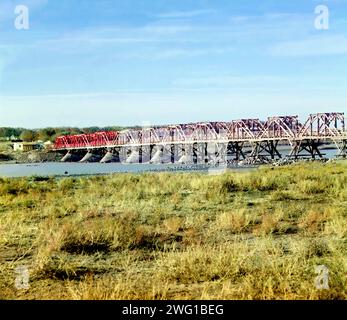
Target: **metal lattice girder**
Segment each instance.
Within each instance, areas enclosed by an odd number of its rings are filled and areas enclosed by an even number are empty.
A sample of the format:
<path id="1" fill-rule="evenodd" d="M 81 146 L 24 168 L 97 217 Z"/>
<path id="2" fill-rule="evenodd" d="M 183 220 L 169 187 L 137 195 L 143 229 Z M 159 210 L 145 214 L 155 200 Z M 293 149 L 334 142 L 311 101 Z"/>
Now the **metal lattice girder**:
<path id="1" fill-rule="evenodd" d="M 189 140 L 192 141 L 211 141 L 211 140 L 215 141 L 219 138 L 218 137 L 217 133 L 212 123 L 198 123 L 193 126 L 193 131 L 191 135 Z"/>
<path id="2" fill-rule="evenodd" d="M 59 136 L 61 137 L 57 137 L 55 143 L 54 148 L 58 150 L 61 149 L 66 149 L 68 147 L 67 138 L 66 136 Z"/>
<path id="3" fill-rule="evenodd" d="M 186 135 L 183 129 L 182 125 L 173 125 L 168 127 L 169 135 L 170 136 L 162 142 L 185 142 L 186 140 Z M 169 139 L 169 141 L 166 140 Z"/>
<path id="4" fill-rule="evenodd" d="M 213 125 L 218 136 L 218 140 L 228 140 L 232 136 L 231 123 L 225 122 L 214 122 Z"/>
<path id="5" fill-rule="evenodd" d="M 300 137 L 308 137 L 306 136 L 315 137 L 322 137 L 320 138 L 329 137 L 336 137 L 344 134 L 346 130 L 345 126 L 344 113 L 318 113 L 316 114 L 311 114 L 305 123 L 302 127 L 299 133 Z"/>
<path id="6" fill-rule="evenodd" d="M 278 117 L 269 117 L 265 125 L 265 129 L 263 133 L 259 138 L 294 138 L 297 136 L 299 128 L 299 123 L 298 116 L 280 116 Z"/>
<path id="7" fill-rule="evenodd" d="M 118 141 L 118 143 L 123 145 L 130 144 L 128 145 L 136 144 L 140 144 L 141 142 L 140 130 L 126 130 L 120 132 L 120 138 Z"/>
<path id="8" fill-rule="evenodd" d="M 143 144 L 156 144 L 161 142 L 161 128 L 156 129 L 154 128 L 144 128 L 140 130 L 139 130 L 137 135 L 138 139 L 138 143 Z"/>
<path id="9" fill-rule="evenodd" d="M 109 132 L 98 132 L 94 134 L 87 135 L 87 140 L 89 141 L 89 145 L 92 146 L 106 146 L 113 145 L 116 143 L 117 143 L 118 136 L 118 132 L 111 131 Z"/>
<path id="10" fill-rule="evenodd" d="M 265 133 L 265 129 L 263 121 L 262 123 L 259 119 L 242 119 L 240 120 L 236 120 L 232 121 L 231 126 L 231 134 L 230 138 L 233 140 L 252 140 L 257 139 L 257 138 Z"/>

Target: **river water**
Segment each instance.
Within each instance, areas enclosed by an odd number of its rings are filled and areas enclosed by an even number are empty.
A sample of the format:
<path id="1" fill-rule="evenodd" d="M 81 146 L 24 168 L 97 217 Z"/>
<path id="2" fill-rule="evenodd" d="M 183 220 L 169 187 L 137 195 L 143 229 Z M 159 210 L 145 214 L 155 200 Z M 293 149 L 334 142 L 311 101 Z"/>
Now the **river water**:
<path id="1" fill-rule="evenodd" d="M 0 177 L 14 177 L 43 176 L 65 176 L 109 174 L 116 173 L 130 173 L 153 172 L 158 172 L 197 171 L 206 172 L 210 171 L 213 172 L 218 170 L 218 168 L 211 168 L 206 165 L 188 165 L 166 164 L 132 164 L 110 163 L 106 164 L 96 163 L 61 163 L 51 162 L 49 163 L 25 164 L 0 164 Z M 249 170 L 253 167 L 237 167 L 234 169 Z"/>
<path id="2" fill-rule="evenodd" d="M 133 164 L 111 163 L 104 164 L 100 163 L 72 163 L 50 162 L 45 163 L 27 164 L 0 164 L 0 177 L 17 177 L 40 176 L 65 176 L 88 175 L 93 175 L 119 173 L 130 173 L 170 171 L 194 171 L 211 172 L 218 171 L 218 168 L 212 168 L 206 165 L 188 165 L 166 164 Z M 330 158 L 334 158 L 337 150 L 325 150 L 325 157 Z M 248 166 L 240 167 L 236 166 L 231 169 L 242 170 L 249 170 L 254 169 L 254 166 Z"/>

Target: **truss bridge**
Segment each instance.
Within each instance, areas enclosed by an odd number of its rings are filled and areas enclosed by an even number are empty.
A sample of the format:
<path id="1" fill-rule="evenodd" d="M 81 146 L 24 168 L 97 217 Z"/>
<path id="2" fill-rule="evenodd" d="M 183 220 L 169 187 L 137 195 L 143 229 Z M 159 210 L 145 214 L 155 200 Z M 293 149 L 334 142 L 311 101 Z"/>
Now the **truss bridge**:
<path id="1" fill-rule="evenodd" d="M 301 122 L 298 116 L 278 116 L 270 117 L 264 121 L 257 119 L 248 119 L 234 120 L 230 122 L 204 122 L 132 129 L 121 131 L 98 132 L 93 134 L 86 134 L 61 136 L 56 139 L 53 150 L 62 154 L 62 161 L 97 162 L 148 163 L 179 163 L 183 164 L 206 163 L 223 163 L 238 162 L 248 160 L 289 158 L 293 159 L 306 158 L 324 158 L 324 151 L 328 149 L 334 149 L 337 157 L 346 157 L 347 134 L 344 113 L 318 113 L 310 115 L 305 121 Z"/>

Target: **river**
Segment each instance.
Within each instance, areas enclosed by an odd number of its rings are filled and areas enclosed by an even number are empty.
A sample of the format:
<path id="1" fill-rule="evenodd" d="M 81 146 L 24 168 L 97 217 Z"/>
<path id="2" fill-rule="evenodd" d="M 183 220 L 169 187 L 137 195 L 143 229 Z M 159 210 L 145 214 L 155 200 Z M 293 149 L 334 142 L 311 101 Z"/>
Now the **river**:
<path id="1" fill-rule="evenodd" d="M 45 163 L 23 164 L 0 164 L 0 177 L 17 177 L 40 176 L 66 176 L 110 174 L 115 173 L 127 173 L 156 172 L 167 171 L 171 172 L 182 171 L 190 171 L 215 172 L 217 168 L 212 168 L 207 165 L 189 165 L 167 164 L 133 164 L 111 163 L 104 164 L 102 163 L 72 163 L 50 162 Z M 325 150 L 325 156 L 328 158 L 333 158 L 336 153 L 336 150 Z M 255 166 L 246 166 L 242 167 L 236 166 L 231 169 L 242 170 L 249 170 L 254 169 Z"/>
<path id="2" fill-rule="evenodd" d="M 192 171 L 213 172 L 217 170 L 216 168 L 211 168 L 206 165 L 188 165 L 166 164 L 132 164 L 110 163 L 106 164 L 96 163 L 66 163 L 46 162 L 48 163 L 26 164 L 0 164 L 0 177 L 17 177 L 40 176 L 67 176 L 90 175 L 97 175 L 117 173 L 130 173 L 153 172 L 161 172 Z M 234 169 L 249 170 L 253 167 L 237 167 Z"/>

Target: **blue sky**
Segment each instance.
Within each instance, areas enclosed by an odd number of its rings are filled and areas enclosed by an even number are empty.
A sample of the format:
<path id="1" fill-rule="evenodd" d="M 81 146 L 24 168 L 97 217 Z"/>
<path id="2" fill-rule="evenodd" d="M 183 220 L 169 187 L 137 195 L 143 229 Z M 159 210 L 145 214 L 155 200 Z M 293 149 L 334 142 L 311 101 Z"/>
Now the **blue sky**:
<path id="1" fill-rule="evenodd" d="M 303 118 L 311 112 L 347 111 L 347 0 L 286 0 L 246 1 L 212 0 L 18 0 L 0 0 L 0 126 L 20 126 L 33 128 L 51 126 L 131 125 L 177 123 L 200 121 L 228 120 L 251 117 L 264 119 L 273 115 L 298 115 Z M 14 7 L 18 4 L 27 5 L 30 11 L 30 29 L 19 31 L 14 28 Z M 317 30 L 314 26 L 316 5 L 327 4 L 330 14 L 330 30 Z"/>

